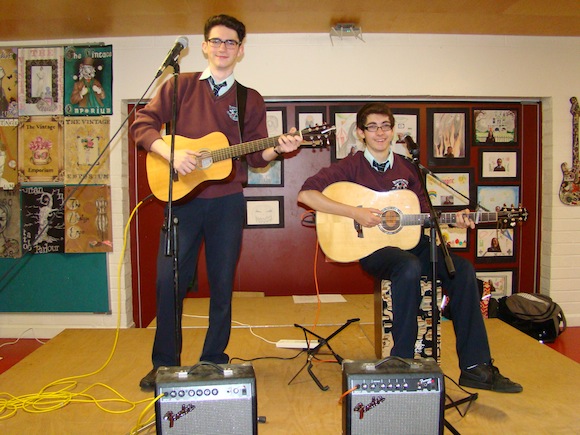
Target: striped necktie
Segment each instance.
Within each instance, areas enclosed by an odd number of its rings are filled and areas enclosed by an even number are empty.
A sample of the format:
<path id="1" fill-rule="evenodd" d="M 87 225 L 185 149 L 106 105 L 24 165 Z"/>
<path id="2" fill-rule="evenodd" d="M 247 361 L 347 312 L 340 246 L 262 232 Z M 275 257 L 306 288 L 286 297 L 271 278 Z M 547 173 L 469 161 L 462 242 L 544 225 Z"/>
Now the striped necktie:
<path id="1" fill-rule="evenodd" d="M 210 75 L 209 80 L 210 84 L 212 87 L 214 95 L 217 96 L 219 95 L 219 92 L 221 88 L 226 86 L 227 84 L 225 81 L 219 84 L 215 84 L 215 82 L 214 80 Z"/>
<path id="2" fill-rule="evenodd" d="M 383 163 L 379 163 L 376 161 L 374 159 L 372 164 L 375 169 L 380 172 L 384 172 L 388 163 L 388 161 Z"/>

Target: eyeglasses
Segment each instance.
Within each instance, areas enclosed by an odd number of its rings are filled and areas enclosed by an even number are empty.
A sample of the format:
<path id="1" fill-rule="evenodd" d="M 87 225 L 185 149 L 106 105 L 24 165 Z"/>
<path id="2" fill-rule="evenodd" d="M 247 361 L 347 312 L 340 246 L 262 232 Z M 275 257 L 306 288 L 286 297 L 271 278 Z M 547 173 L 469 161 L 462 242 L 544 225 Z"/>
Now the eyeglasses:
<path id="1" fill-rule="evenodd" d="M 212 38 L 207 41 L 211 47 L 215 48 L 219 48 L 222 44 L 225 44 L 226 48 L 232 50 L 239 46 L 241 43 L 235 40 L 230 39 L 226 40 L 222 40 L 218 38 Z"/>
<path id="2" fill-rule="evenodd" d="M 384 124 L 380 125 L 372 124 L 371 125 L 363 126 L 364 129 L 370 132 L 377 132 L 379 128 L 384 132 L 389 132 L 392 130 L 392 126 L 389 124 Z"/>

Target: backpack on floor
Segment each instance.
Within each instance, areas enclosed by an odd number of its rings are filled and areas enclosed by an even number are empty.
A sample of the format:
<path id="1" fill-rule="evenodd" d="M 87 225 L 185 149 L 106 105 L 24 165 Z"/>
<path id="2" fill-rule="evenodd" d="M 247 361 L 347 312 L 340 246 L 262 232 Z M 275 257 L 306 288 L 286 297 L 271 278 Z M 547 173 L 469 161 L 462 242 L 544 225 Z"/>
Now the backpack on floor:
<path id="1" fill-rule="evenodd" d="M 499 300 L 498 317 L 502 320 L 534 338 L 544 343 L 550 343 L 555 341 L 558 336 L 566 329 L 566 319 L 561 307 L 548 296 L 540 294 L 521 293 L 517 293 L 510 296 L 503 297 Z"/>

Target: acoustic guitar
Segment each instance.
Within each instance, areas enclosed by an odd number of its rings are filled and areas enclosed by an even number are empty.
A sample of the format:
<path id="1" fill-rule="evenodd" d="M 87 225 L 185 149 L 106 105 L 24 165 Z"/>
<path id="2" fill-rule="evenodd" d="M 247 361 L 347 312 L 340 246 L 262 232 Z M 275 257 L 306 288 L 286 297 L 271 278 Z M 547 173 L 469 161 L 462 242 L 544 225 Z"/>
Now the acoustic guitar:
<path id="1" fill-rule="evenodd" d="M 418 244 L 422 230 L 421 226 L 431 216 L 427 213 L 421 213 L 419 200 L 415 193 L 407 189 L 379 192 L 351 182 L 337 182 L 328 186 L 322 193 L 332 200 L 357 207 L 376 208 L 381 210 L 381 223 L 375 227 L 365 228 L 353 219 L 342 216 L 320 212 L 316 212 L 316 229 L 319 243 L 326 256 L 337 262 L 350 262 L 358 260 L 386 246 L 398 247 L 405 250 L 411 249 Z M 505 207 L 495 212 L 470 212 L 469 216 L 476 223 L 498 222 L 503 225 L 515 226 L 516 224 L 527 220 L 528 212 L 522 208 L 513 208 L 509 209 Z M 441 224 L 454 224 L 456 220 L 456 212 L 442 213 L 439 218 Z"/>
<path id="2" fill-rule="evenodd" d="M 184 176 L 174 172 L 173 177 L 173 189 L 172 198 L 177 201 L 190 193 L 198 186 L 207 181 L 223 180 L 229 176 L 233 167 L 232 158 L 263 150 L 277 145 L 279 136 L 266 138 L 230 146 L 226 136 L 220 132 L 214 132 L 198 139 L 192 139 L 177 135 L 175 139 L 175 150 L 189 149 L 200 152 L 201 156 L 197 158 L 197 166 L 195 170 Z M 169 162 L 154 152 L 148 152 L 146 159 L 146 170 L 148 183 L 154 196 L 160 200 L 167 202 L 169 194 Z M 301 134 L 304 139 L 303 144 L 307 143 L 311 147 L 320 145 L 324 147 L 328 142 L 330 133 L 335 130 L 334 126 L 323 125 L 307 128 L 292 134 L 297 135 Z M 169 144 L 172 136 L 163 136 L 164 141 Z"/>

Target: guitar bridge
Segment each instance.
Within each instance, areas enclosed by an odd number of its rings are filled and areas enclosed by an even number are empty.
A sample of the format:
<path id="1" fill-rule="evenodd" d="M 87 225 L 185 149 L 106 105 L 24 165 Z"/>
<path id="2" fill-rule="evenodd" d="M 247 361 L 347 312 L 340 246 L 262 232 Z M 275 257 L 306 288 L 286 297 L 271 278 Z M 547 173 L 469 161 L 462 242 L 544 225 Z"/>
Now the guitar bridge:
<path id="1" fill-rule="evenodd" d="M 364 238 L 363 229 L 361 224 L 355 220 L 353 222 L 355 230 L 356 230 L 358 239 L 359 238 Z M 362 207 L 362 205 L 357 206 L 360 207 Z"/>
<path id="2" fill-rule="evenodd" d="M 360 238 L 364 238 L 364 235 L 362 229 L 362 225 L 356 221 L 354 221 L 354 227 L 357 233 L 357 237 Z"/>

